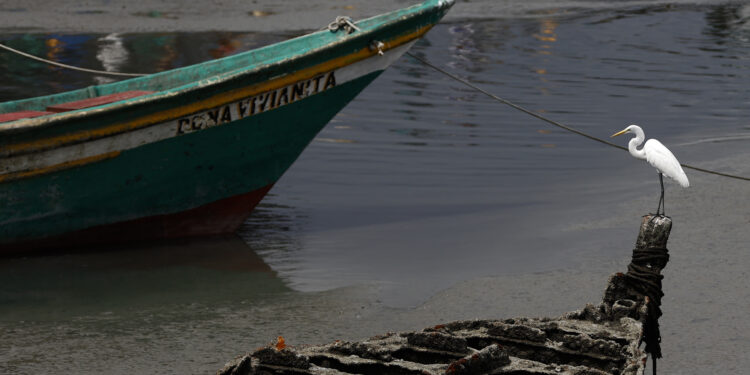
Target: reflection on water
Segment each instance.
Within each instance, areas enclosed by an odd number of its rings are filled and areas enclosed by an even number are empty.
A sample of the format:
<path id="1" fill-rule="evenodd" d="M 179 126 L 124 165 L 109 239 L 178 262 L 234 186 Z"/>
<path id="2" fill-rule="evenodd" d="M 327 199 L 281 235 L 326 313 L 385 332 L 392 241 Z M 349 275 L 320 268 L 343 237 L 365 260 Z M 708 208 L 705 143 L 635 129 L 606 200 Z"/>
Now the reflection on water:
<path id="1" fill-rule="evenodd" d="M 568 232 L 562 229 L 574 218 L 604 215 L 617 209 L 617 203 L 641 196 L 638 192 L 659 191 L 652 169 L 628 159 L 627 155 L 571 135 L 514 111 L 433 72 L 406 56 L 390 69 L 328 125 L 274 189 L 266 204 L 292 205 L 307 218 L 292 234 L 299 243 L 292 258 L 271 265 L 296 290 L 320 290 L 357 283 L 384 283 L 384 301 L 397 306 L 411 306 L 460 280 L 503 273 L 543 271 L 574 264 L 594 253 L 606 258 L 617 255 L 608 242 L 628 233 L 628 228 L 612 229 L 612 233 Z M 411 51 L 504 97 L 596 136 L 606 137 L 630 123 L 642 124 L 647 134 L 669 145 L 682 162 L 694 164 L 746 150 L 748 81 L 750 74 L 746 64 L 728 62 L 730 56 L 742 62 L 750 53 L 749 44 L 732 44 L 719 56 L 708 47 L 720 45 L 705 30 L 718 26 L 737 31 L 738 24 L 712 25 L 707 17 L 716 7 L 640 6 L 628 10 L 575 12 L 570 16 L 536 14 L 533 19 L 472 20 L 439 27 Z M 726 148 L 695 147 L 716 138 L 736 140 Z M 674 208 L 688 197 L 674 194 Z"/>
<path id="2" fill-rule="evenodd" d="M 716 44 L 721 45 L 734 41 L 742 43 L 747 43 L 750 39 L 750 5 L 737 3 L 739 4 L 732 4 L 716 6 L 706 13 L 706 20 L 708 24 L 706 31 L 708 34 L 716 37 Z"/>
<path id="3" fill-rule="evenodd" d="M 101 63 L 105 71 L 112 72 L 123 72 L 122 65 L 127 62 L 129 55 L 128 50 L 124 47 L 121 35 L 116 33 L 112 33 L 98 39 L 101 46 L 99 51 L 96 56 Z M 115 79 L 98 76 L 94 76 L 98 84 L 113 82 Z"/>
<path id="4" fill-rule="evenodd" d="M 300 266 L 301 249 L 304 247 L 298 234 L 307 222 L 307 217 L 290 205 L 262 202 L 238 232 L 247 245 L 267 262 L 275 272 L 300 274 L 306 271 Z M 266 197 L 270 200 L 275 199 L 275 194 L 271 193 Z M 291 281 L 285 280 L 286 284 Z"/>
<path id="5" fill-rule="evenodd" d="M 18 259 L 3 259 L 0 263 L 0 321 L 35 320 L 65 320 L 81 316 L 101 314 L 127 316 L 145 311 L 161 311 L 193 304 L 205 305 L 222 304 L 235 301 L 256 301 L 288 290 L 271 269 L 242 239 L 235 235 L 220 237 L 184 240 L 111 249 L 100 252 Z"/>
<path id="6" fill-rule="evenodd" d="M 202 62 L 284 40 L 294 34 L 236 33 L 215 32 L 211 33 L 160 33 L 89 35 L 72 34 L 60 35 L 30 34 L 11 34 L 0 37 L 2 43 L 19 50 L 54 61 L 84 68 L 131 73 L 153 73 Z M 112 81 L 112 78 L 93 75 L 60 68 L 34 61 L 3 51 L 0 56 L 0 100 L 5 101 L 55 93 Z"/>

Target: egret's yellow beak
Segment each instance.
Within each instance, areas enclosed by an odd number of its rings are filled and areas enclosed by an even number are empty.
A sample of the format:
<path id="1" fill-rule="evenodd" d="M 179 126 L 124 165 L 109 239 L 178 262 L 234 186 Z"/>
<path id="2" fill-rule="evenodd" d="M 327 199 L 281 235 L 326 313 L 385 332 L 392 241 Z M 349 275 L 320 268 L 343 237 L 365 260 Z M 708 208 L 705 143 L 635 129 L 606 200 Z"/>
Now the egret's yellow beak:
<path id="1" fill-rule="evenodd" d="M 625 129 L 612 135 L 611 138 L 627 133 L 629 130 L 627 129 Z"/>

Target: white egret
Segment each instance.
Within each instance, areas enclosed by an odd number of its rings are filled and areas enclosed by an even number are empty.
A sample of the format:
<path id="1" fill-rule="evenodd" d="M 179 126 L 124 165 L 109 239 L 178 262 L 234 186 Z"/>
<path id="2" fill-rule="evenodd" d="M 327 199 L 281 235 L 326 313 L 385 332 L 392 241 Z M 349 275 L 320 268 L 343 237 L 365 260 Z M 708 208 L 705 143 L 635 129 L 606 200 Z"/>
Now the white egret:
<path id="1" fill-rule="evenodd" d="M 636 158 L 645 160 L 658 171 L 661 188 L 661 193 L 656 215 L 660 215 L 661 208 L 661 215 L 664 215 L 664 188 L 662 174 L 678 182 L 681 186 L 685 188 L 689 187 L 689 181 L 679 162 L 669 149 L 656 139 L 649 139 L 639 151 L 637 148 L 645 139 L 645 135 L 642 129 L 636 125 L 630 125 L 623 130 L 612 135 L 614 137 L 631 132 L 635 134 L 635 138 L 631 139 L 628 144 L 628 149 L 631 155 Z"/>

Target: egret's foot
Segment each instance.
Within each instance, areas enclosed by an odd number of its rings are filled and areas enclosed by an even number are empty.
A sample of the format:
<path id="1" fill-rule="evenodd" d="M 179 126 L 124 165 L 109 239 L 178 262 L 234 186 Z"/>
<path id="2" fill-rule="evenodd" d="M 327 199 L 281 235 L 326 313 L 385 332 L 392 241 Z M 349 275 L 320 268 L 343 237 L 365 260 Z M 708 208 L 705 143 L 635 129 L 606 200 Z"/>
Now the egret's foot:
<path id="1" fill-rule="evenodd" d="M 652 217 L 648 220 L 650 221 L 654 220 L 658 218 L 670 218 L 671 220 L 671 217 L 667 216 L 663 213 L 659 213 L 653 214 L 655 213 L 650 213 L 648 214 Z"/>
<path id="2" fill-rule="evenodd" d="M 649 215 L 656 216 L 666 216 L 664 212 L 658 209 L 657 209 L 656 213 L 649 213 Z"/>

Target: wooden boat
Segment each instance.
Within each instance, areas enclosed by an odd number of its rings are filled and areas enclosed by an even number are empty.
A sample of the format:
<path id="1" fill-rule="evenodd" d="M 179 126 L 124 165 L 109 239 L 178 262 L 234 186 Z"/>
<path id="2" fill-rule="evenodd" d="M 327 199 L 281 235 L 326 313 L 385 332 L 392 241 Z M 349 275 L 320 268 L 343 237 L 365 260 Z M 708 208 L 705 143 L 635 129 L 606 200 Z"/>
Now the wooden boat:
<path id="1" fill-rule="evenodd" d="M 328 121 L 445 15 L 453 0 L 427 0 L 420 4 L 356 22 L 356 28 L 342 23 L 341 31 L 325 30 L 222 59 L 142 77 L 47 96 L 1 103 L 0 113 L 0 254 L 38 249 L 102 243 L 215 234 L 234 231 Z"/>
<path id="2" fill-rule="evenodd" d="M 656 374 L 656 359 L 661 357 L 659 327 L 662 271 L 670 258 L 666 246 L 672 226 L 671 218 L 649 214 L 642 217 L 633 255 L 625 273 L 615 273 L 609 278 L 601 303 L 587 305 L 583 308 L 557 317 L 497 319 L 458 321 L 435 325 L 418 331 L 396 333 L 390 332 L 357 342 L 337 340 L 333 343 L 291 346 L 280 337 L 272 344 L 234 358 L 218 371 L 216 375 L 255 375 L 266 374 L 289 375 L 401 374 L 440 375 L 644 375 L 649 355 Z"/>

